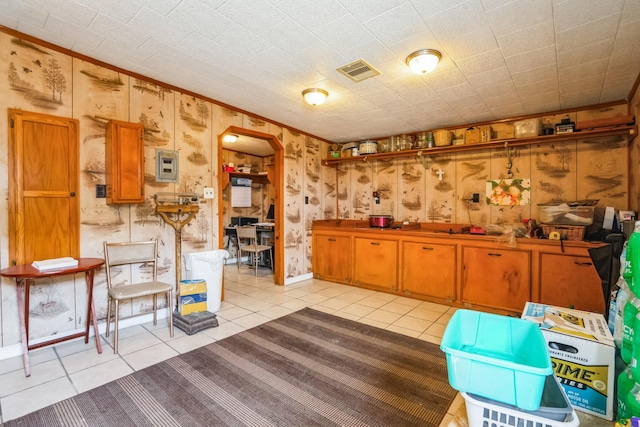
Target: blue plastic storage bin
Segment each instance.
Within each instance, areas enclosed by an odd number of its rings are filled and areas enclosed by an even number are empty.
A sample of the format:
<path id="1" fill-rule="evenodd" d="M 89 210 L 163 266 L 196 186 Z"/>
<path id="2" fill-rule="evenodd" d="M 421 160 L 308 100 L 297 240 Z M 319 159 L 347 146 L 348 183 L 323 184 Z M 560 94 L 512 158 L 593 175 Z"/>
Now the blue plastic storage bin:
<path id="1" fill-rule="evenodd" d="M 522 319 L 468 310 L 457 310 L 449 322 L 442 339 L 441 348 L 446 354 L 449 381 L 452 387 L 459 391 L 470 393 L 515 406 L 525 410 L 537 410 L 540 405 L 546 377 L 553 373 L 551 362 L 544 338 L 535 323 Z"/>

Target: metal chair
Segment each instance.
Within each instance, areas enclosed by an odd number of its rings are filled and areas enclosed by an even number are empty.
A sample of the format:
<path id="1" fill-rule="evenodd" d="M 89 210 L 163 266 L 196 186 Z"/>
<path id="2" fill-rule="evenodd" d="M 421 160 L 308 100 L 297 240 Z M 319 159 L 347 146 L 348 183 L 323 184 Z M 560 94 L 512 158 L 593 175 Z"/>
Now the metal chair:
<path id="1" fill-rule="evenodd" d="M 238 271 L 240 271 L 240 266 L 242 262 L 242 252 L 252 253 L 253 265 L 256 277 L 258 274 L 258 259 L 260 254 L 267 251 L 269 252 L 271 268 L 273 272 L 273 259 L 272 246 L 262 245 L 257 243 L 257 232 L 255 226 L 239 226 L 236 228 L 238 244 L 238 262 L 237 260 Z"/>
<path id="2" fill-rule="evenodd" d="M 157 258 L 158 254 L 157 239 L 149 241 L 122 243 L 103 242 L 108 293 L 107 319 L 105 336 L 109 337 L 112 302 L 115 308 L 114 331 L 114 353 L 118 353 L 118 322 L 120 317 L 119 308 L 119 301 L 149 296 L 153 296 L 153 317 L 154 325 L 157 325 L 157 294 L 165 294 L 169 316 L 170 337 L 174 336 L 173 322 L 172 297 L 174 285 L 157 281 Z M 122 272 L 123 267 L 137 265 L 138 271 L 131 270 L 131 282 L 128 281 L 128 275 L 124 275 L 121 282 L 117 283 L 113 280 Z M 144 277 L 149 280 L 139 280 Z"/>

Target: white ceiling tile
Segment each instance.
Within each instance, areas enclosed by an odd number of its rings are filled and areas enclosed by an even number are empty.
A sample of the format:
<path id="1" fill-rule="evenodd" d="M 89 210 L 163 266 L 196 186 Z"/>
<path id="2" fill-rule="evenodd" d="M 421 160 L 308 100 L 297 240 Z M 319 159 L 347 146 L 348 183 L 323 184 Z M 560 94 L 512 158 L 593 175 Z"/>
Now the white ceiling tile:
<path id="1" fill-rule="evenodd" d="M 15 29 L 18 25 L 19 20 L 18 17 L 23 16 L 29 16 L 29 23 L 31 27 L 44 27 L 48 14 L 46 11 L 32 7 L 20 1 L 8 0 L 10 1 L 4 1 L 0 10 L 0 25 Z"/>
<path id="2" fill-rule="evenodd" d="M 486 11 L 490 11 L 496 8 L 501 7 L 510 3 L 514 2 L 516 0 L 481 0 L 483 6 Z"/>
<path id="3" fill-rule="evenodd" d="M 185 53 L 193 56 L 208 63 L 215 64 L 221 67 L 224 67 L 224 59 L 232 53 L 224 47 L 212 41 L 206 37 L 194 33 L 190 35 L 181 42 L 174 46 L 177 49 Z"/>
<path id="4" fill-rule="evenodd" d="M 613 47 L 614 41 L 613 39 L 605 39 L 595 43 L 587 45 L 571 50 L 558 52 L 558 66 L 561 70 L 567 67 L 575 66 L 575 64 L 581 64 L 585 62 L 592 62 L 593 60 L 604 59 L 608 62 L 608 56 Z"/>
<path id="5" fill-rule="evenodd" d="M 347 46 L 357 47 L 374 40 L 373 34 L 350 14 L 346 14 L 314 30 L 315 34 L 323 38 L 325 43 L 336 50 L 340 50 Z"/>
<path id="6" fill-rule="evenodd" d="M 500 105 L 494 106 L 490 106 L 489 109 L 494 115 L 495 117 L 502 118 L 516 117 L 527 114 L 525 107 L 521 103 L 517 103 L 509 104 L 505 103 Z"/>
<path id="7" fill-rule="evenodd" d="M 96 10 L 85 6 L 81 4 L 69 1 L 34 0 L 23 0 L 26 5 L 33 9 L 44 11 L 61 19 L 66 19 L 71 16 L 73 16 L 73 24 L 78 27 L 87 28 L 97 14 Z"/>
<path id="8" fill-rule="evenodd" d="M 576 49 L 583 46 L 592 44 L 604 39 L 610 39 L 615 37 L 617 31 L 619 20 L 619 16 L 615 15 L 599 19 L 594 25 L 593 23 L 574 27 L 566 31 L 556 33 L 558 52 Z M 595 25 L 598 27 L 598 31 L 593 31 Z"/>
<path id="9" fill-rule="evenodd" d="M 104 40 L 105 36 L 103 35 L 87 29 L 83 27 L 79 27 L 65 20 L 59 19 L 58 17 L 50 15 L 47 20 L 44 29 L 47 33 L 53 35 L 48 37 L 50 41 L 60 46 L 70 49 L 73 46 L 66 45 L 64 40 L 67 40 L 71 38 L 78 37 L 88 46 L 97 46 Z"/>
<path id="10" fill-rule="evenodd" d="M 437 70 L 431 73 L 426 76 L 426 81 L 429 87 L 435 91 L 438 92 L 445 90 L 449 87 L 456 86 L 461 84 L 468 83 L 467 79 L 458 69 L 454 69 L 441 72 Z"/>
<path id="11" fill-rule="evenodd" d="M 147 9 L 143 9 L 133 17 L 127 24 L 143 33 L 149 34 L 153 34 L 158 40 L 171 46 L 176 44 L 181 41 L 191 33 L 191 30 L 179 24 L 172 22 L 167 18 L 152 11 Z M 161 27 L 167 29 L 158 35 L 154 30 Z"/>
<path id="12" fill-rule="evenodd" d="M 457 100 L 464 99 L 477 96 L 476 92 L 470 84 L 466 81 L 456 85 L 449 86 L 444 89 L 435 91 L 446 101 L 451 102 Z"/>
<path id="13" fill-rule="evenodd" d="M 118 65 L 122 63 L 132 64 L 139 60 L 141 64 L 150 56 L 149 54 L 139 50 L 126 47 L 119 41 L 113 40 L 109 38 L 105 38 L 96 49 L 105 55 L 105 61 L 111 64 Z M 126 70 L 130 70 L 129 68 L 125 68 Z"/>
<path id="14" fill-rule="evenodd" d="M 596 91 L 600 92 L 600 89 L 603 85 L 605 78 L 605 74 L 594 76 L 577 80 L 563 81 L 560 82 L 560 93 L 561 97 L 570 94 L 578 92 L 583 92 L 591 89 L 592 88 L 597 87 Z"/>
<path id="15" fill-rule="evenodd" d="M 297 52 L 294 56 L 307 66 L 325 74 L 334 73 L 339 66 L 349 63 L 350 61 L 346 58 L 333 50 L 329 46 L 318 40 L 316 43 L 301 51 Z"/>
<path id="16" fill-rule="evenodd" d="M 558 71 L 556 66 L 554 64 L 540 67 L 523 72 L 519 73 L 512 73 L 513 80 L 518 88 L 524 85 L 527 85 L 533 83 L 537 83 L 542 81 L 555 80 L 557 81 L 558 77 Z"/>
<path id="17" fill-rule="evenodd" d="M 546 94 L 554 95 L 559 98 L 558 94 L 559 88 L 559 84 L 556 78 L 552 80 L 536 82 L 524 85 L 518 85 L 517 89 L 520 96 L 523 101 L 528 98 L 539 95 Z"/>
<path id="18" fill-rule="evenodd" d="M 407 0 L 339 0 L 343 7 L 349 11 L 352 15 L 360 21 L 364 22 L 393 8 L 405 2 Z"/>
<path id="19" fill-rule="evenodd" d="M 599 21 L 604 17 L 615 15 L 614 19 L 619 20 L 619 15 L 625 0 L 568 0 L 554 5 L 554 11 L 556 32 L 560 33 L 576 27 L 587 25 L 595 21 Z"/>
<path id="20" fill-rule="evenodd" d="M 456 60 L 456 63 L 463 74 L 466 76 L 477 74 L 483 74 L 488 71 L 496 69 L 506 68 L 505 60 L 499 48 L 491 51 L 485 52 L 477 55 Z"/>
<path id="21" fill-rule="evenodd" d="M 388 11 L 364 23 L 367 29 L 385 45 L 392 45 L 420 33 L 427 31 L 427 27 L 421 17 L 416 14 L 412 6 L 407 3 L 403 4 Z"/>
<path id="22" fill-rule="evenodd" d="M 294 54 L 308 49 L 319 44 L 319 39 L 310 31 L 291 19 L 288 18 L 276 26 L 266 31 L 261 35 L 265 40 L 284 51 Z"/>
<path id="23" fill-rule="evenodd" d="M 421 0 L 409 0 L 409 1 L 418 13 L 424 18 L 428 18 L 446 12 L 462 3 L 463 3 L 469 0 L 431 0 L 427 1 Z M 450 12 L 453 14 L 454 12 Z"/>
<path id="24" fill-rule="evenodd" d="M 249 31 L 238 25 L 233 25 L 233 26 L 215 38 L 214 41 L 223 46 L 228 50 L 249 58 L 270 47 L 271 47 L 271 44 L 260 36 Z"/>
<path id="25" fill-rule="evenodd" d="M 501 84 L 507 83 L 513 85 L 511 79 L 511 75 L 508 69 L 504 65 L 503 67 L 467 76 L 467 79 L 470 83 L 475 89 L 481 88 L 489 86 L 494 87 Z"/>
<path id="26" fill-rule="evenodd" d="M 628 25 L 640 21 L 640 2 L 636 1 L 625 1 L 623 8 L 622 15 L 620 23 L 621 26 Z"/>
<path id="27" fill-rule="evenodd" d="M 499 46 L 489 26 L 485 26 L 470 32 L 455 34 L 447 38 L 447 43 L 445 52 L 449 55 L 456 61 L 496 50 Z"/>
<path id="28" fill-rule="evenodd" d="M 265 0 L 252 0 L 250 3 L 245 0 L 229 0 L 216 9 L 221 13 L 234 22 L 241 25 L 246 29 L 256 34 L 260 34 L 269 29 L 278 25 L 286 19 L 286 15 L 280 11 L 277 7 Z"/>
<path id="29" fill-rule="evenodd" d="M 135 2 L 140 4 L 161 14 L 161 15 L 165 16 L 169 13 L 184 0 L 135 0 Z M 117 6 L 111 3 L 110 7 L 114 8 Z M 113 0 L 106 2 L 108 4 L 116 0 Z M 211 3 L 211 0 L 207 0 L 207 3 Z M 92 0 L 95 1 L 104 1 L 102 0 Z M 225 0 L 218 0 L 219 2 Z M 117 4 L 119 8 L 119 1 Z M 214 8 L 216 6 L 210 6 Z"/>
<path id="30" fill-rule="evenodd" d="M 512 56 L 505 57 L 506 63 L 511 73 L 515 73 L 524 72 L 533 68 L 548 65 L 556 65 L 557 61 L 557 54 L 555 49 L 555 45 L 549 45 L 538 49 L 517 54 Z"/>
<path id="31" fill-rule="evenodd" d="M 128 46 L 132 45 L 136 47 L 141 45 L 150 38 L 150 34 L 145 34 L 135 28 L 122 23 L 102 14 L 98 14 L 89 27 L 89 29 L 99 34 L 122 43 Z"/>
<path id="32" fill-rule="evenodd" d="M 596 59 L 592 61 L 580 63 L 571 67 L 559 68 L 558 76 L 561 84 L 566 82 L 580 80 L 587 78 L 592 78 L 596 76 L 602 77 L 606 74 L 608 66 L 608 58 L 602 58 L 600 59 Z M 601 80 L 599 85 L 603 84 Z M 596 83 L 595 79 L 592 83 Z"/>
<path id="33" fill-rule="evenodd" d="M 480 91 L 479 94 L 482 98 L 485 105 L 490 108 L 498 108 L 504 105 L 508 105 L 519 104 L 521 103 L 519 94 L 517 92 L 514 87 L 512 92 L 511 90 L 507 93 L 501 92 L 499 87 L 498 89 L 487 95 L 483 95 Z"/>
<path id="34" fill-rule="evenodd" d="M 340 50 L 344 57 L 352 59 L 351 62 L 356 59 L 364 59 L 375 68 L 378 69 L 378 64 L 385 63 L 398 59 L 395 54 L 386 48 L 381 42 L 375 39 L 358 46 L 351 47 L 347 44 L 344 49 Z"/>
<path id="35" fill-rule="evenodd" d="M 76 2 L 113 18 L 122 22 L 127 22 L 142 8 L 140 2 L 119 2 L 100 0 L 73 0 Z"/>
<path id="36" fill-rule="evenodd" d="M 495 35 L 486 21 L 486 16 L 479 1 L 470 1 L 460 4 L 445 12 L 426 19 L 427 24 L 433 33 L 438 39 L 447 44 L 447 52 L 455 59 L 476 54 L 477 51 L 469 52 L 463 47 L 486 44 L 489 39 L 495 39 Z M 453 13 L 456 19 L 450 19 Z M 481 39 L 475 42 L 474 38 Z"/>
<path id="37" fill-rule="evenodd" d="M 167 16 L 170 20 L 190 29 L 195 33 L 201 36 L 212 40 L 219 35 L 233 27 L 234 22 L 220 13 L 197 0 L 191 0 L 182 2 L 169 12 Z"/>
<path id="38" fill-rule="evenodd" d="M 283 0 L 276 5 L 278 9 L 296 21 L 302 26 L 312 31 L 330 22 L 349 12 L 336 0 Z"/>
<path id="39" fill-rule="evenodd" d="M 553 12 L 551 0 L 517 0 L 495 8 L 487 12 L 487 17 L 496 36 L 501 36 L 520 31 L 527 28 L 537 26 L 545 23 L 553 25 Z"/>
<path id="40" fill-rule="evenodd" d="M 553 23 L 546 22 L 539 25 L 498 37 L 498 43 L 505 56 L 508 57 L 532 51 L 555 44 L 555 37 Z"/>
<path id="41" fill-rule="evenodd" d="M 585 105 L 581 103 L 586 101 L 588 103 L 586 105 L 594 105 L 600 102 L 600 90 L 594 90 L 584 91 L 565 95 L 561 95 L 561 105 L 563 109 L 568 108 L 573 108 Z"/>

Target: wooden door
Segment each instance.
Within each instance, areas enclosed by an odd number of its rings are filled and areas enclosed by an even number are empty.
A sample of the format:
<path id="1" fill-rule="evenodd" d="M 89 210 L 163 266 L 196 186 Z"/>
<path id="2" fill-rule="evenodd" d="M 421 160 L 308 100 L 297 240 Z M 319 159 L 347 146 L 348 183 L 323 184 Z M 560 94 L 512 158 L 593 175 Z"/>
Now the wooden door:
<path id="1" fill-rule="evenodd" d="M 401 268 L 401 288 L 405 295 L 420 295 L 439 298 L 452 302 L 455 298 L 456 258 L 456 245 L 435 244 L 430 242 L 407 242 L 402 243 Z"/>
<path id="2" fill-rule="evenodd" d="M 529 251 L 472 247 L 463 247 L 463 271 L 461 297 L 462 303 L 468 303 L 520 313 L 526 302 L 531 300 L 531 280 L 530 255 Z"/>
<path id="3" fill-rule="evenodd" d="M 42 114 L 9 109 L 9 258 L 12 265 L 30 263 L 34 260 L 70 256 L 75 258 L 79 257 L 79 175 L 79 153 L 78 120 L 58 117 Z"/>

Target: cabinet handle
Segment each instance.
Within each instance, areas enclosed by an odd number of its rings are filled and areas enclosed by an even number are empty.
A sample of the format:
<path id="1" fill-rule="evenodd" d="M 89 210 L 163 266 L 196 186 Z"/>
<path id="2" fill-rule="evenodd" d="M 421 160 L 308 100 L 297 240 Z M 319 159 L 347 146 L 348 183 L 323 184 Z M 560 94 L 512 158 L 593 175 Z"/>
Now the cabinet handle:
<path id="1" fill-rule="evenodd" d="M 378 242 L 371 242 L 371 245 L 374 245 L 378 246 L 381 244 Z"/>
<path id="2" fill-rule="evenodd" d="M 75 197 L 76 193 L 75 192 L 71 192 L 70 195 L 70 197 Z"/>
<path id="3" fill-rule="evenodd" d="M 583 266 L 589 266 L 594 265 L 590 262 L 584 262 L 574 261 L 575 266 L 576 265 Z"/>
<path id="4" fill-rule="evenodd" d="M 334 242 L 337 240 L 334 238 L 329 238 L 328 241 L 330 242 Z"/>
<path id="5" fill-rule="evenodd" d="M 422 247 L 423 250 L 427 250 L 431 251 L 435 249 L 432 247 Z"/>
<path id="6" fill-rule="evenodd" d="M 488 253 L 489 256 L 493 256 L 498 257 L 502 256 L 502 254 L 498 253 Z"/>

